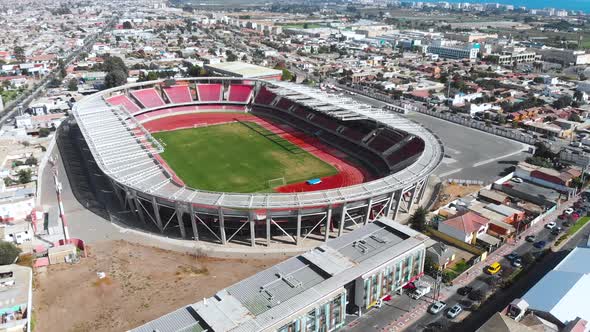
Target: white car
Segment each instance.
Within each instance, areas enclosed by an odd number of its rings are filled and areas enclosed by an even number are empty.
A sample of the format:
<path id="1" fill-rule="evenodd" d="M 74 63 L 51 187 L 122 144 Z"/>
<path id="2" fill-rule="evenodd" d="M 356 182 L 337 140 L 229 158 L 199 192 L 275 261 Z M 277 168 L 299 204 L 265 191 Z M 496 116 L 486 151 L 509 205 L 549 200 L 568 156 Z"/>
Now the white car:
<path id="1" fill-rule="evenodd" d="M 545 227 L 545 228 L 550 229 L 552 229 L 556 227 L 556 223 L 554 222 L 550 222 L 546 224 Z"/>
<path id="2" fill-rule="evenodd" d="M 515 177 L 511 178 L 512 181 L 516 183 L 523 183 L 523 180 L 522 179 L 517 177 Z"/>
<path id="3" fill-rule="evenodd" d="M 570 215 L 574 212 L 574 209 L 572 208 L 567 208 L 564 212 L 565 214 Z"/>
<path id="4" fill-rule="evenodd" d="M 447 313 L 447 317 L 451 318 L 451 319 L 455 318 L 461 313 L 463 309 L 462 308 L 459 304 L 455 304 Z"/>
<path id="5" fill-rule="evenodd" d="M 442 301 L 438 301 L 434 303 L 433 303 L 429 309 L 429 312 L 433 314 L 436 314 L 440 312 L 446 307 L 446 303 Z"/>

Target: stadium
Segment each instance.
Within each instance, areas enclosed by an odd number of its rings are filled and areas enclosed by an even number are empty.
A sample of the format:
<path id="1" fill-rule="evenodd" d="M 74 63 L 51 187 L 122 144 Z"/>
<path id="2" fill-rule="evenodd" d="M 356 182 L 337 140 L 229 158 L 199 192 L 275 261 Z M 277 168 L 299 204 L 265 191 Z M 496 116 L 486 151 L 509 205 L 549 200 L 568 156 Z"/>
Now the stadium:
<path id="1" fill-rule="evenodd" d="M 427 129 L 394 113 L 356 102 L 351 99 L 306 86 L 288 82 L 240 77 L 208 77 L 134 83 L 104 91 L 84 98 L 75 105 L 68 135 L 86 155 L 84 162 L 93 165 L 101 180 L 109 185 L 112 198 L 133 215 L 137 225 L 143 230 L 171 237 L 228 245 L 265 246 L 289 244 L 308 247 L 349 232 L 384 215 L 394 218 L 401 211 L 408 211 L 423 196 L 428 178 L 443 159 L 443 148 L 439 139 Z"/>

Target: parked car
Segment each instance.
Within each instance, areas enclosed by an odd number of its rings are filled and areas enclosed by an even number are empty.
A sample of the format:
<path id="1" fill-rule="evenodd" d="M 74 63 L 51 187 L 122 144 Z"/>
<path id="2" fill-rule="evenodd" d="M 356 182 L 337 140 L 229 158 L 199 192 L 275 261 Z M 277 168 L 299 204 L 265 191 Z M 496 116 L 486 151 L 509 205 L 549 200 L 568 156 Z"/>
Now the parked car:
<path id="1" fill-rule="evenodd" d="M 560 234 L 562 230 L 562 228 L 560 227 L 554 227 L 556 228 L 552 229 L 551 234 L 556 236 Z"/>
<path id="2" fill-rule="evenodd" d="M 516 183 L 523 183 L 523 180 L 521 178 L 517 177 L 513 177 L 511 180 Z"/>
<path id="3" fill-rule="evenodd" d="M 447 316 L 452 319 L 457 317 L 462 311 L 462 307 L 458 304 L 456 304 L 447 312 Z"/>
<path id="4" fill-rule="evenodd" d="M 565 227 L 570 227 L 571 225 L 571 223 L 567 221 L 563 222 L 562 226 Z"/>
<path id="5" fill-rule="evenodd" d="M 516 267 L 520 267 L 522 266 L 522 262 L 521 258 L 518 258 L 516 259 L 511 262 L 512 266 Z"/>
<path id="6" fill-rule="evenodd" d="M 563 212 L 567 215 L 571 215 L 574 211 L 574 209 L 572 208 L 568 208 Z"/>
<path id="7" fill-rule="evenodd" d="M 459 288 L 457 292 L 459 294 L 463 296 L 468 295 L 473 289 L 473 288 L 469 286 L 465 286 L 460 288 Z"/>
<path id="8" fill-rule="evenodd" d="M 429 309 L 429 312 L 433 314 L 437 314 L 443 310 L 446 306 L 446 303 L 443 301 L 438 301 L 434 303 L 433 303 Z"/>
<path id="9" fill-rule="evenodd" d="M 551 229 L 555 228 L 557 224 L 555 223 L 557 222 L 550 222 L 546 224 L 545 227 L 545 228 L 550 229 Z"/>
<path id="10" fill-rule="evenodd" d="M 510 261 L 512 261 L 518 258 L 519 256 L 518 254 L 514 253 L 511 253 L 505 257 Z"/>
<path id="11" fill-rule="evenodd" d="M 416 300 L 427 294 L 431 291 L 431 286 L 427 284 L 423 285 L 419 285 L 410 296 L 412 299 Z"/>
<path id="12" fill-rule="evenodd" d="M 560 220 L 566 220 L 568 216 L 569 215 L 563 214 L 559 215 L 557 218 Z"/>
<path id="13" fill-rule="evenodd" d="M 541 249 L 545 247 L 546 243 L 546 241 L 539 241 L 534 244 L 535 249 L 536 248 Z"/>
<path id="14" fill-rule="evenodd" d="M 526 236 L 525 240 L 528 242 L 534 242 L 536 238 L 536 236 L 534 235 L 528 235 L 530 236 Z"/>
<path id="15" fill-rule="evenodd" d="M 492 275 L 496 274 L 500 271 L 502 267 L 500 263 L 498 262 L 494 262 L 487 268 L 487 272 Z"/>

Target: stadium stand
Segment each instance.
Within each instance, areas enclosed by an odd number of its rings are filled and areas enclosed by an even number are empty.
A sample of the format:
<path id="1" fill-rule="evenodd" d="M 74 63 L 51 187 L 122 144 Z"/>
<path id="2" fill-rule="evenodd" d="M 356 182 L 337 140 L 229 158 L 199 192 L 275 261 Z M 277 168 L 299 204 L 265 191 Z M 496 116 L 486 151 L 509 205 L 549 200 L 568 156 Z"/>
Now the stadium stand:
<path id="1" fill-rule="evenodd" d="M 403 140 L 405 136 L 399 132 L 387 129 L 381 129 L 375 133 L 374 137 L 368 141 L 368 146 L 381 153 L 385 152 L 388 149 L 392 146 Z"/>
<path id="2" fill-rule="evenodd" d="M 287 111 L 294 103 L 289 99 L 285 98 L 281 98 L 276 105 L 277 108 Z"/>
<path id="3" fill-rule="evenodd" d="M 116 106 L 120 105 L 122 106 L 131 114 L 141 111 L 140 107 L 136 104 L 126 95 L 118 95 L 106 99 L 106 102 L 112 105 Z"/>
<path id="4" fill-rule="evenodd" d="M 206 102 L 221 101 L 222 97 L 222 84 L 197 84 L 197 92 L 199 101 Z"/>
<path id="5" fill-rule="evenodd" d="M 415 157 L 424 150 L 425 144 L 423 140 L 416 138 L 414 138 L 401 147 L 396 151 L 387 157 L 388 163 L 393 167 L 401 162 L 406 160 L 410 160 Z"/>
<path id="6" fill-rule="evenodd" d="M 143 107 L 148 108 L 163 106 L 166 105 L 159 93 L 155 88 L 147 88 L 149 89 L 144 89 L 133 91 L 131 91 L 131 94 Z"/>
<path id="7" fill-rule="evenodd" d="M 233 102 L 239 102 L 248 103 L 251 97 L 253 89 L 253 85 L 237 84 L 233 84 L 229 86 L 228 101 Z"/>
<path id="8" fill-rule="evenodd" d="M 255 103 L 257 104 L 264 105 L 269 105 L 272 103 L 276 96 L 274 93 L 268 90 L 264 87 L 262 87 L 258 93 L 255 99 Z"/>
<path id="9" fill-rule="evenodd" d="M 174 86 L 163 88 L 164 93 L 169 101 L 174 104 L 177 103 L 187 103 L 192 101 L 191 93 L 188 86 L 184 85 L 177 85 Z"/>

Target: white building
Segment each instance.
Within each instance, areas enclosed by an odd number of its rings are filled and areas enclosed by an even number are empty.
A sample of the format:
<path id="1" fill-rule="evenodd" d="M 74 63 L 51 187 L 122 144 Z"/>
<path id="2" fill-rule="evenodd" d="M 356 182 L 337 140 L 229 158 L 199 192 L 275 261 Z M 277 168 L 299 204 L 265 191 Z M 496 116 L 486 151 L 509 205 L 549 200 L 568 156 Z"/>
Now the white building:
<path id="1" fill-rule="evenodd" d="M 440 58 L 449 59 L 464 59 L 475 60 L 480 50 L 479 44 L 453 44 L 448 41 L 440 40 L 435 40 L 427 48 L 427 53 L 437 54 Z"/>
<path id="2" fill-rule="evenodd" d="M 572 250 L 553 270 L 548 273 L 521 298 L 528 304 L 528 309 L 533 311 L 539 316 L 552 322 L 566 325 L 574 320 L 578 317 L 590 322 L 590 307 L 587 302 L 587 295 L 590 294 L 590 263 L 590 248 L 577 247 Z"/>

